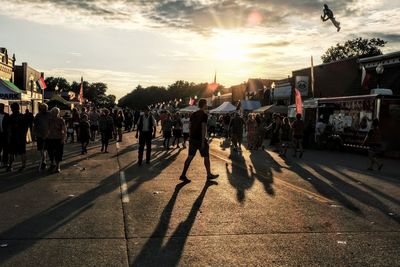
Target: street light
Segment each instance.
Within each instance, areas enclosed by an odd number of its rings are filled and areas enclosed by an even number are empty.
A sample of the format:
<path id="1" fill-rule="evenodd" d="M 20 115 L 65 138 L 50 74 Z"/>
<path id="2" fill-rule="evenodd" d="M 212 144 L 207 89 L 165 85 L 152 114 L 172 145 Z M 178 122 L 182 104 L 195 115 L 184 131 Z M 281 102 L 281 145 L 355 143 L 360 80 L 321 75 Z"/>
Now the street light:
<path id="1" fill-rule="evenodd" d="M 380 80 L 382 73 L 383 75 L 384 69 L 384 67 L 381 62 L 376 68 L 377 75 L 378 77 L 377 88 L 380 88 Z"/>
<path id="2" fill-rule="evenodd" d="M 195 95 L 194 99 L 197 100 L 197 95 Z"/>

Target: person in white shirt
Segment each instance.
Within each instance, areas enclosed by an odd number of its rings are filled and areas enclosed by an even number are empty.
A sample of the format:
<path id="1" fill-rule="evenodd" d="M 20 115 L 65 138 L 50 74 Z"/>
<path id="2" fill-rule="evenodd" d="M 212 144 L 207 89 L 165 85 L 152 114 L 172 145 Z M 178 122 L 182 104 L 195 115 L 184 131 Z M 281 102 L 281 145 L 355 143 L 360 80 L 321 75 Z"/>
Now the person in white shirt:
<path id="1" fill-rule="evenodd" d="M 182 122 L 183 142 L 183 148 L 186 148 L 186 143 L 189 138 L 190 128 L 190 120 L 187 114 L 186 113 L 183 119 L 182 118 Z"/>

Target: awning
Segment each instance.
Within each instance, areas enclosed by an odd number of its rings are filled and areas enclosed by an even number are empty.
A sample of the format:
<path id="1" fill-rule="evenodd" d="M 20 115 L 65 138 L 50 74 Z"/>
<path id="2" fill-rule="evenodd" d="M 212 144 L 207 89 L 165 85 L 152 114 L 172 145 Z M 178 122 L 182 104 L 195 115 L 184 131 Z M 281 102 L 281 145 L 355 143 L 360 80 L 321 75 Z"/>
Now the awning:
<path id="1" fill-rule="evenodd" d="M 222 113 L 228 113 L 236 111 L 236 107 L 229 102 L 225 102 L 220 105 L 220 106 L 216 108 L 211 110 L 210 113 L 217 113 L 215 114 Z"/>
<path id="2" fill-rule="evenodd" d="M 271 105 L 267 106 L 264 106 L 257 109 L 252 112 L 259 113 L 274 113 L 287 114 L 288 112 L 288 107 L 283 105 Z"/>
<path id="3" fill-rule="evenodd" d="M 49 103 L 50 101 L 54 101 L 59 102 L 65 105 L 69 105 L 70 103 L 58 94 L 54 94 L 50 100 L 49 99 Z"/>
<path id="4" fill-rule="evenodd" d="M 21 100 L 21 96 L 24 92 L 11 82 L 9 81 L 0 79 L 0 99 L 11 100 Z"/>
<path id="5" fill-rule="evenodd" d="M 252 111 L 261 107 L 261 103 L 259 101 L 249 100 L 242 100 L 241 103 L 241 109 L 248 111 Z"/>

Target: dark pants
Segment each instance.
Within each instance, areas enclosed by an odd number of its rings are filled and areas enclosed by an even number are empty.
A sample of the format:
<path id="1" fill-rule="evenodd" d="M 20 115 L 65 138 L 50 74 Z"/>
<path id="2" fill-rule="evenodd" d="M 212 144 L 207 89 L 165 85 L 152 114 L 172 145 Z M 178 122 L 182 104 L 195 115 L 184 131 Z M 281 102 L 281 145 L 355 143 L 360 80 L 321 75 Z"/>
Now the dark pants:
<path id="1" fill-rule="evenodd" d="M 52 163 L 57 162 L 62 162 L 64 143 L 63 145 L 62 139 L 47 139 L 47 143 L 48 147 L 47 147 L 50 160 Z"/>
<path id="2" fill-rule="evenodd" d="M 8 149 L 7 138 L 5 133 L 0 133 L 0 156 L 1 154 L 0 162 L 4 163 L 6 166 L 8 162 Z"/>
<path id="3" fill-rule="evenodd" d="M 146 146 L 146 162 L 150 162 L 151 148 L 152 133 L 151 131 L 143 132 L 144 131 L 140 132 L 139 141 L 139 160 L 138 158 L 139 163 L 142 163 L 144 148 L 145 144 Z"/>

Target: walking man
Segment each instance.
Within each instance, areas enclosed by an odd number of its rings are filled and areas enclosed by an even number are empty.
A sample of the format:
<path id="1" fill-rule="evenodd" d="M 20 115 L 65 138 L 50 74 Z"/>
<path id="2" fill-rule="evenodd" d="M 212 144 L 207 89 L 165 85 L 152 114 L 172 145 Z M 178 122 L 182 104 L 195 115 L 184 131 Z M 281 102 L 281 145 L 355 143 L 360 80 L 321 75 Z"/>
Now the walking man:
<path id="1" fill-rule="evenodd" d="M 151 142 L 152 138 L 155 138 L 156 130 L 156 122 L 153 116 L 149 114 L 149 109 L 146 107 L 144 110 L 144 114 L 139 117 L 137 129 L 136 138 L 139 138 L 139 152 L 138 165 L 141 166 L 142 164 L 144 149 L 145 144 L 146 146 L 146 164 L 150 164 L 151 148 Z"/>
<path id="2" fill-rule="evenodd" d="M 209 156 L 209 148 L 208 143 L 206 139 L 208 115 L 204 112 L 207 108 L 207 102 L 205 99 L 201 99 L 198 103 L 200 110 L 195 112 L 191 115 L 190 122 L 190 131 L 189 150 L 187 159 L 186 159 L 182 173 L 179 179 L 185 182 L 190 182 L 186 175 L 191 162 L 196 154 L 197 150 L 199 150 L 201 155 L 204 159 L 204 163 L 207 173 L 207 179 L 210 180 L 215 179 L 219 177 L 219 175 L 215 175 L 211 173 L 210 161 Z"/>
<path id="3" fill-rule="evenodd" d="M 37 149 L 40 153 L 40 159 L 39 170 L 43 170 L 46 169 L 46 162 L 47 140 L 49 128 L 49 124 L 50 114 L 48 111 L 48 107 L 47 104 L 43 103 L 39 105 L 39 113 L 34 117 L 33 131 L 37 144 Z"/>
<path id="4" fill-rule="evenodd" d="M 304 123 L 302 119 L 302 115 L 299 113 L 297 114 L 296 115 L 296 120 L 292 123 L 291 128 L 292 128 L 294 152 L 294 157 L 297 157 L 297 152 L 299 149 L 299 158 L 302 158 L 303 154 L 303 147 L 302 145 L 304 133 L 304 127 L 305 129 Z"/>

